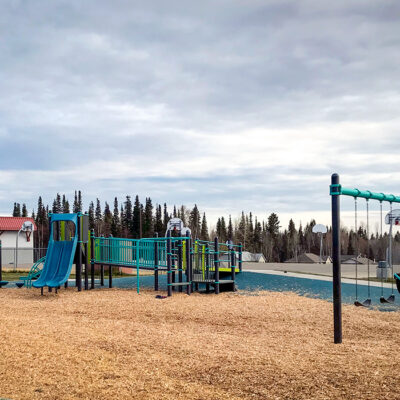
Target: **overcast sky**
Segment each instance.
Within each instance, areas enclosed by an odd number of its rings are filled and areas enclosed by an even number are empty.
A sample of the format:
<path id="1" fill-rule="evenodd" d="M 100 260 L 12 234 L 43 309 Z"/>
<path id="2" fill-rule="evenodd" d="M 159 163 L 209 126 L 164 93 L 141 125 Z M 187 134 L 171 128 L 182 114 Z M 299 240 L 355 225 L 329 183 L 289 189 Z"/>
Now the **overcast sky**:
<path id="1" fill-rule="evenodd" d="M 316 218 L 317 222 L 330 223 L 330 173 L 340 172 L 343 186 L 400 194 L 400 66 L 400 1 L 259 1 L 253 0 L 153 1 L 55 1 L 1 0 L 0 5 L 0 214 L 10 214 L 14 200 L 34 208 L 39 194 L 50 203 L 57 192 L 66 193 L 72 200 L 74 189 L 82 189 L 86 202 L 97 197 L 112 202 L 114 194 L 122 201 L 126 194 L 151 197 L 155 203 L 197 205 L 211 217 L 252 211 L 262 219 L 272 212 L 278 213 L 284 225 L 291 215 L 298 222 Z M 343 199 L 343 210 L 350 210 L 353 206 L 351 199 Z"/>

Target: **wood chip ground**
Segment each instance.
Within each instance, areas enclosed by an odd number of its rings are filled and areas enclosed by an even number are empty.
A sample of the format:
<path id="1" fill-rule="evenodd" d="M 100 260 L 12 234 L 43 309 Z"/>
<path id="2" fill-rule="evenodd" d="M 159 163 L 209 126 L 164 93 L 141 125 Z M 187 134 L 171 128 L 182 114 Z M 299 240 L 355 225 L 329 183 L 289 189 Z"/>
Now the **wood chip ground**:
<path id="1" fill-rule="evenodd" d="M 74 289 L 61 290 L 58 295 L 47 292 L 43 298 L 38 290 L 1 290 L 0 295 L 0 398 L 17 399 L 369 399 L 400 399 L 400 362 L 399 351 L 400 313 L 374 311 L 347 306 L 343 308 L 344 342 L 341 346 L 332 344 L 332 303 L 285 293 L 261 292 L 257 295 L 238 292 L 218 295 L 174 294 L 172 298 L 157 300 L 154 292 L 144 292 L 139 295 L 133 290 L 97 290 L 78 293 Z"/>

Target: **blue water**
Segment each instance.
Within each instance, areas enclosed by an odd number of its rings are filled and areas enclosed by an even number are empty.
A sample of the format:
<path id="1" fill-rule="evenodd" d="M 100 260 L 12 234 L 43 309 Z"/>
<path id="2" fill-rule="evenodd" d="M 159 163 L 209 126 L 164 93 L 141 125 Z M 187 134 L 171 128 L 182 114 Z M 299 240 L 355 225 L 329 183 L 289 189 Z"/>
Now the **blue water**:
<path id="1" fill-rule="evenodd" d="M 255 292 L 261 290 L 284 292 L 289 291 L 304 296 L 332 301 L 332 282 L 313 279 L 309 279 L 287 276 L 247 272 L 243 272 L 236 275 L 236 285 L 243 295 L 251 295 Z M 394 287 L 397 304 L 382 304 L 378 301 L 381 295 L 381 288 L 371 286 L 370 290 L 372 302 L 372 308 L 384 311 L 392 311 L 400 309 L 400 295 Z M 355 300 L 355 284 L 342 283 L 342 303 L 353 304 Z M 113 278 L 113 287 L 136 289 L 136 277 L 127 277 L 123 278 Z M 140 288 L 154 288 L 154 280 L 153 276 L 144 276 L 140 278 Z M 362 303 L 368 296 L 368 287 L 363 285 L 358 285 L 358 298 Z M 159 278 L 159 286 L 160 290 L 166 290 L 166 276 L 162 274 Z M 388 288 L 383 288 L 383 296 L 387 298 L 393 292 Z M 108 285 L 108 281 L 104 284 Z"/>

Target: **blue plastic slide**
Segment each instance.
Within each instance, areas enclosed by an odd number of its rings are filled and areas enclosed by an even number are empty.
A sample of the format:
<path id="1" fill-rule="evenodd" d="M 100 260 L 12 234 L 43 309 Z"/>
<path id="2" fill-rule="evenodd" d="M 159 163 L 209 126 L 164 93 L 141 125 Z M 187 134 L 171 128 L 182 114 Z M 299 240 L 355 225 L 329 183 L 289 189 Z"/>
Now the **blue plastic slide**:
<path id="1" fill-rule="evenodd" d="M 78 241 L 78 231 L 77 226 L 78 218 L 78 214 L 52 214 L 51 219 L 50 237 L 45 261 L 40 278 L 33 282 L 34 287 L 39 288 L 47 286 L 50 287 L 58 287 L 64 284 L 68 280 L 72 267 Z M 55 223 L 57 221 L 71 221 L 75 224 L 74 235 L 70 240 L 55 240 L 54 235 Z"/>

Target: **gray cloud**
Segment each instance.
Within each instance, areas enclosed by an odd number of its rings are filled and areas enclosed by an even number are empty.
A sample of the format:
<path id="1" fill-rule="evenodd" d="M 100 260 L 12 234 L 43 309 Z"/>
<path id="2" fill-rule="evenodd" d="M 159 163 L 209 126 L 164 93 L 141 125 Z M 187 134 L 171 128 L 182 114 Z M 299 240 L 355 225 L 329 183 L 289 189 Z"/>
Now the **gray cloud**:
<path id="1" fill-rule="evenodd" d="M 113 194 L 137 193 L 171 203 L 198 203 L 204 208 L 236 213 L 244 209 L 265 213 L 275 210 L 283 213 L 329 211 L 329 174 L 338 170 L 351 185 L 395 192 L 400 183 L 399 165 L 394 152 L 399 142 L 399 23 L 400 6 L 397 2 L 339 1 L 332 4 L 316 1 L 205 1 L 201 2 L 165 1 L 138 2 L 126 1 L 5 1 L 0 4 L 0 170 L 0 212 L 9 212 L 13 201 L 27 202 L 33 208 L 39 193 L 51 200 L 55 192 L 70 192 L 79 187 L 89 196 L 110 201 Z"/>

